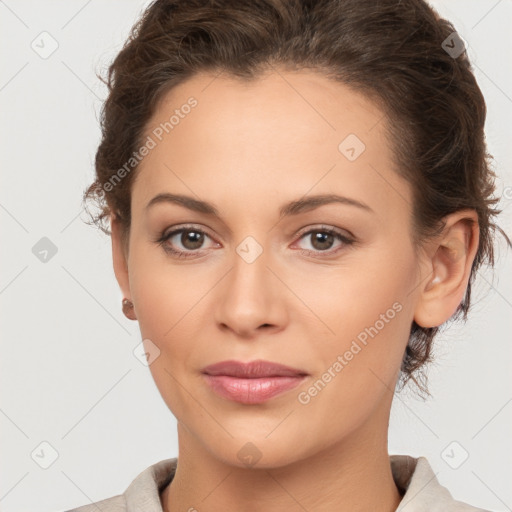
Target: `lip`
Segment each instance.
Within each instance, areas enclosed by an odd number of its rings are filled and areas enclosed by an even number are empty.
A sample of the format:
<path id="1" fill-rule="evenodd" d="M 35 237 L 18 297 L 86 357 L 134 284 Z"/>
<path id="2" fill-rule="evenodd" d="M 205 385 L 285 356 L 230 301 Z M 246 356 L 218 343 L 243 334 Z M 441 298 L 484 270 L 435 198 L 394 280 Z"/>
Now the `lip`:
<path id="1" fill-rule="evenodd" d="M 262 403 L 299 385 L 308 374 L 303 370 L 263 360 L 259 360 L 246 363 L 230 360 L 207 366 L 202 371 L 207 384 L 219 395 L 230 400 L 246 404 L 253 404 Z"/>
<path id="2" fill-rule="evenodd" d="M 245 363 L 234 360 L 227 360 L 207 366 L 201 372 L 213 376 L 221 375 L 242 378 L 284 377 L 294 377 L 308 375 L 304 370 L 294 368 L 277 363 L 263 360 L 257 360 Z"/>

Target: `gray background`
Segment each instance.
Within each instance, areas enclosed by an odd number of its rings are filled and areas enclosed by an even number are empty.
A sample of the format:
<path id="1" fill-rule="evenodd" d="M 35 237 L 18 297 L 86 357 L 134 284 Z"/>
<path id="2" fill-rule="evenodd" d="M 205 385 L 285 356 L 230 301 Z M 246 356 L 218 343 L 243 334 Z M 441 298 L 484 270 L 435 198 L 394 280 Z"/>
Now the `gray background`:
<path id="1" fill-rule="evenodd" d="M 62 511 L 123 492 L 136 475 L 156 461 L 177 455 L 176 423 L 160 396 L 147 367 L 132 354 L 141 341 L 137 323 L 125 319 L 120 308 L 121 297 L 112 269 L 109 237 L 84 223 L 80 200 L 84 188 L 92 180 L 95 149 L 99 139 L 98 112 L 106 91 L 94 74 L 104 69 L 122 45 L 131 25 L 148 2 L 100 0 L 46 1 L 0 0 L 0 144 L 2 255 L 0 282 L 1 361 L 0 374 L 0 426 L 1 430 L 0 511 Z M 436 341 L 436 362 L 430 369 L 430 388 L 434 398 L 424 403 L 405 391 L 395 399 L 390 426 L 389 452 L 427 456 L 438 478 L 457 499 L 494 510 L 511 510 L 512 390 L 510 385 L 512 296 L 511 255 L 500 238 L 496 273 L 481 270 L 474 297 L 475 304 L 467 324 L 453 325 Z M 489 150 L 494 156 L 503 213 L 500 223 L 511 234 L 512 177 L 511 173 L 512 53 L 512 1 L 438 0 L 431 3 L 453 22 L 465 41 L 488 106 L 487 134 Z M 32 250 L 46 236 L 58 250 L 43 263 Z M 59 47 L 48 56 L 53 44 Z"/>

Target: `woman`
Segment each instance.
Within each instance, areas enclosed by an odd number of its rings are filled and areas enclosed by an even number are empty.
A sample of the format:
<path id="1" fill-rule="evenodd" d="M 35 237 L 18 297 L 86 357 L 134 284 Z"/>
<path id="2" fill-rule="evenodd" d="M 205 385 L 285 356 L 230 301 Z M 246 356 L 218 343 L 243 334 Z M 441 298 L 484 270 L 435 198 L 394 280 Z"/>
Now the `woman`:
<path id="1" fill-rule="evenodd" d="M 488 164 L 484 136 L 485 104 L 465 53 L 463 39 L 422 0 L 276 0 L 242 1 L 156 0 L 147 9 L 108 72 L 109 95 L 102 116 L 103 137 L 96 156 L 97 178 L 85 195 L 103 208 L 95 221 L 112 236 L 114 270 L 123 295 L 123 313 L 139 323 L 150 370 L 163 399 L 178 421 L 179 457 L 161 461 L 142 472 L 122 494 L 75 510 L 213 511 L 222 510 L 379 510 L 481 510 L 455 500 L 439 482 L 426 459 L 387 454 L 388 419 L 395 388 L 411 381 L 428 393 L 424 372 L 439 325 L 467 314 L 474 275 L 483 263 L 493 264 L 494 204 L 494 176 Z"/>

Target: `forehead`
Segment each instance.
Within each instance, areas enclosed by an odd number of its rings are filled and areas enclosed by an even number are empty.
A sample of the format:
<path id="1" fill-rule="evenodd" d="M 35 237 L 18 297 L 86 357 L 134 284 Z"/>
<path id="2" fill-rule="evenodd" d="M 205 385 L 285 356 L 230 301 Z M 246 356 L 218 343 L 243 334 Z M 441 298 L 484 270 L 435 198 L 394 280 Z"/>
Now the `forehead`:
<path id="1" fill-rule="evenodd" d="M 219 201 L 229 199 L 229 191 L 249 196 L 249 192 L 273 194 L 277 190 L 288 190 L 291 197 L 302 196 L 314 187 L 322 187 L 321 193 L 340 186 L 346 192 L 360 195 L 365 189 L 375 196 L 382 195 L 386 187 L 404 187 L 393 169 L 391 152 L 385 130 L 387 119 L 375 103 L 363 94 L 313 71 L 294 71 L 274 70 L 250 82 L 224 75 L 198 74 L 170 90 L 161 100 L 151 120 L 147 123 L 145 137 L 150 137 L 156 143 L 139 166 L 132 199 L 137 202 L 146 201 L 153 195 L 165 189 L 176 189 L 208 198 L 217 192 Z"/>

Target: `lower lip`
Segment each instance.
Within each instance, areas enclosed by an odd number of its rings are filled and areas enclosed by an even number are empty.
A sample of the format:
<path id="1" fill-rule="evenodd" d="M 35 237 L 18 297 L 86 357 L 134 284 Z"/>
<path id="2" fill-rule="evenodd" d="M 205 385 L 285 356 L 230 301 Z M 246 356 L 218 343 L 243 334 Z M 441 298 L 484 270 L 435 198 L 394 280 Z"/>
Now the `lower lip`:
<path id="1" fill-rule="evenodd" d="M 251 378 L 238 378 L 224 375 L 214 376 L 204 374 L 206 381 L 212 389 L 222 397 L 241 403 L 248 404 L 255 404 L 262 403 L 297 386 L 304 380 L 304 376 L 291 377 L 289 376 L 277 377 Z"/>

